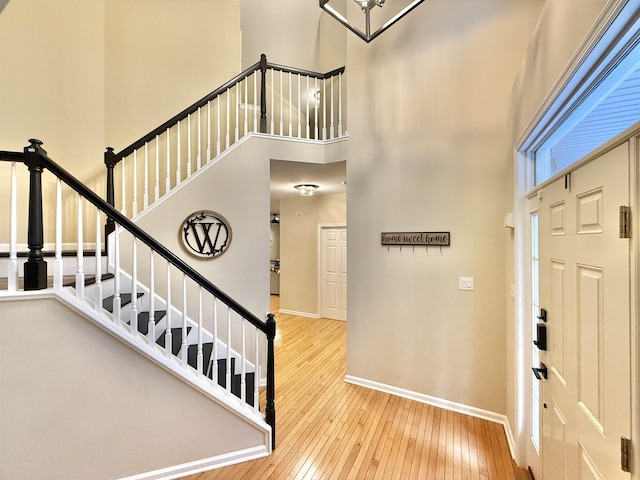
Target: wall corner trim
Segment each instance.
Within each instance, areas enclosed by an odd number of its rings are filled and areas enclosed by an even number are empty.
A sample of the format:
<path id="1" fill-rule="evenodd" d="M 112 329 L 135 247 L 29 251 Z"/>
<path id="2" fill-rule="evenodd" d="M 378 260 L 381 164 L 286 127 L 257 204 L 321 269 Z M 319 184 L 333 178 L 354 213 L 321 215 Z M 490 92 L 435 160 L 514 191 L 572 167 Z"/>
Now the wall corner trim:
<path id="1" fill-rule="evenodd" d="M 514 454 L 515 450 L 515 440 L 508 419 L 505 415 L 454 402 L 444 399 L 420 393 L 358 377 L 350 375 L 346 375 L 344 381 L 348 383 L 375 390 L 433 406 L 493 422 L 500 424 L 504 427 L 505 432 L 512 458 L 515 458 Z"/>
<path id="2" fill-rule="evenodd" d="M 292 315 L 310 318 L 316 319 L 321 318 L 318 314 L 313 313 L 301 312 L 290 310 L 280 308 L 279 313 Z"/>
<path id="3" fill-rule="evenodd" d="M 122 478 L 118 480 L 174 479 L 188 475 L 195 474 L 261 458 L 270 455 L 265 446 L 259 446 L 251 448 L 194 461 L 157 470 Z"/>

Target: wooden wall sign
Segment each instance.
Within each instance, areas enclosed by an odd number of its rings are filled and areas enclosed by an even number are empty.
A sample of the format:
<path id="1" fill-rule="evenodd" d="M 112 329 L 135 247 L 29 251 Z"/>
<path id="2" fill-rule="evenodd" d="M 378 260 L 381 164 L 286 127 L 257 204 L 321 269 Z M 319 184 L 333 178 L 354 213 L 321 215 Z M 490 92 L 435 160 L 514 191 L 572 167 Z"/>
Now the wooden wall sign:
<path id="1" fill-rule="evenodd" d="M 381 244 L 385 246 L 450 246 L 450 232 L 383 232 L 381 235 Z"/>

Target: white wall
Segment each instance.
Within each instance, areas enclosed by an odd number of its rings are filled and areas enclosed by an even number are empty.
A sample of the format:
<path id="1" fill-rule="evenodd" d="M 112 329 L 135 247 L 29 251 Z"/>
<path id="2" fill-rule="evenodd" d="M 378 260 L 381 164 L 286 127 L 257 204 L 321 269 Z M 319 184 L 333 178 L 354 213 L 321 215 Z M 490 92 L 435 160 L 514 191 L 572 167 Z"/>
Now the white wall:
<path id="1" fill-rule="evenodd" d="M 543 2 L 514 2 L 499 0 L 452 2 L 434 0 L 426 2 L 368 45 L 352 35 L 348 39 L 348 65 L 350 156 L 347 163 L 349 250 L 349 307 L 347 361 L 347 374 L 499 413 L 506 412 L 506 270 L 507 240 L 502 217 L 512 208 L 509 201 L 511 152 L 507 132 L 507 106 L 509 94 Z M 451 231 L 451 248 L 420 250 L 380 247 L 381 231 Z M 458 291 L 458 276 L 475 277 L 475 291 Z"/>
<path id="2" fill-rule="evenodd" d="M 58 301 L 58 299 L 4 301 L 0 314 L 0 477 L 7 479 L 93 479 L 118 478 L 212 457 L 234 451 L 264 444 L 264 434 L 129 348 Z"/>

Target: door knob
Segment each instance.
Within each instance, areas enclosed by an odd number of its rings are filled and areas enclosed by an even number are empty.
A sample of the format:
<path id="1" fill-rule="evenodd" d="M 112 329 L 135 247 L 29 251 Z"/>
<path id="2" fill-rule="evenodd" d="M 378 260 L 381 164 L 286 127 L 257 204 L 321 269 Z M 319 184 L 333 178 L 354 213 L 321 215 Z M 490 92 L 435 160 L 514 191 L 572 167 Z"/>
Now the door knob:
<path id="1" fill-rule="evenodd" d="M 545 364 L 541 362 L 539 367 L 535 367 L 531 369 L 538 380 L 542 380 L 542 378 L 547 379 L 548 377 L 548 372 L 547 368 Z"/>

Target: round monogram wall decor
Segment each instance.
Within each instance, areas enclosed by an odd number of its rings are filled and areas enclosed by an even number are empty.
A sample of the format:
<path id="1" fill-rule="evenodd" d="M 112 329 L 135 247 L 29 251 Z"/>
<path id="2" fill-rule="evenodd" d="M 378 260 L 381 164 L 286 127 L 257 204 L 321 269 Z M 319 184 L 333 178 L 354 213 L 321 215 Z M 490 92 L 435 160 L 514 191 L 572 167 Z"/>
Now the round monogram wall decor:
<path id="1" fill-rule="evenodd" d="M 179 235 L 182 245 L 186 252 L 198 258 L 214 258 L 220 256 L 228 249 L 231 242 L 232 232 L 229 223 L 223 216 L 216 212 L 210 211 L 197 211 L 188 216 L 182 223 L 179 231 Z"/>

